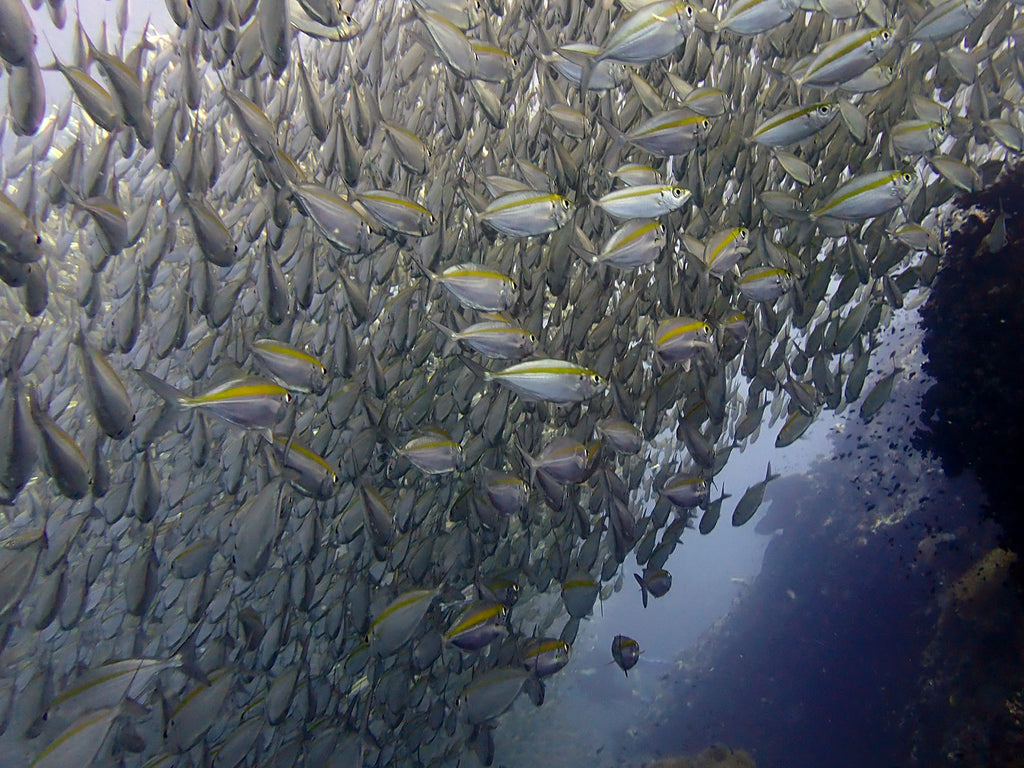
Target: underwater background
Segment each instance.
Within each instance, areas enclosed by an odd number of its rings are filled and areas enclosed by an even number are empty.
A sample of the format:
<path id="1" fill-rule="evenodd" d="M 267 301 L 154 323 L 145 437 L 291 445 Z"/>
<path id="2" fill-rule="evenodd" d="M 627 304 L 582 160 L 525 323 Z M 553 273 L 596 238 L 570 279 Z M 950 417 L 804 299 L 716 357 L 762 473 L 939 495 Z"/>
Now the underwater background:
<path id="1" fill-rule="evenodd" d="M 0 149 L 0 768 L 315 766 L 779 766 L 1024 766 L 1024 624 L 1021 600 L 1021 449 L 1024 313 L 1022 130 L 1024 5 L 1007 1 L 761 0 L 754 2 L 475 0 L 202 0 L 143 3 L 0 0 L 0 79 L 6 92 Z"/>

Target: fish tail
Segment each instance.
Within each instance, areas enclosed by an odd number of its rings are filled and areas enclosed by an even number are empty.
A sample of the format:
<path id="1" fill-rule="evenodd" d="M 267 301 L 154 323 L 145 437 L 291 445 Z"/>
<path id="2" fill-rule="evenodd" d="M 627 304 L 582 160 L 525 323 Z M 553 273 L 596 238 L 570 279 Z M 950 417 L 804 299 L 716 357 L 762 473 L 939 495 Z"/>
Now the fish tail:
<path id="1" fill-rule="evenodd" d="M 204 623 L 199 622 L 195 628 L 173 649 L 172 658 L 177 660 L 181 670 L 189 677 L 209 686 L 209 681 L 198 660 L 196 639 Z"/>
<path id="2" fill-rule="evenodd" d="M 191 398 L 180 390 L 145 370 L 139 369 L 136 372 L 145 384 L 164 400 L 173 405 L 179 407 L 188 407 Z"/>
<path id="3" fill-rule="evenodd" d="M 580 91 L 581 103 L 585 119 L 589 118 L 588 111 L 588 93 L 595 66 L 599 62 L 589 58 L 583 63 L 581 68 Z"/>
<path id="4" fill-rule="evenodd" d="M 537 24 L 535 18 L 531 17 L 530 22 L 532 28 L 536 31 L 538 40 L 538 45 L 536 49 L 527 36 L 526 43 L 535 53 L 539 54 L 538 58 L 551 56 L 554 50 L 551 41 L 546 32 L 539 23 Z"/>
<path id="5" fill-rule="evenodd" d="M 408 253 L 413 262 L 426 278 L 428 282 L 427 294 L 429 299 L 429 293 L 435 282 L 437 277 L 423 262 L 415 250 L 410 249 Z"/>
<path id="6" fill-rule="evenodd" d="M 512 440 L 516 448 L 519 452 L 528 466 L 530 471 L 529 484 L 532 489 L 536 483 L 537 463 L 534 457 L 527 452 L 520 443 L 517 435 L 513 435 Z"/>
<path id="7" fill-rule="evenodd" d="M 642 595 L 642 603 L 644 608 L 647 608 L 648 604 L 648 592 L 646 584 L 643 579 L 639 574 L 633 573 L 634 577 L 640 587 Z"/>
<path id="8" fill-rule="evenodd" d="M 471 370 L 476 375 L 488 382 L 492 380 L 493 378 L 492 374 L 476 361 L 469 358 L 464 355 L 460 354 L 459 357 L 463 364 Z"/>
<path id="9" fill-rule="evenodd" d="M 624 145 L 628 141 L 624 133 L 620 130 L 607 118 L 602 115 L 598 115 L 598 120 L 602 126 L 609 134 L 613 138 L 613 143 L 616 147 Z"/>
<path id="10" fill-rule="evenodd" d="M 432 318 L 428 317 L 427 319 L 431 324 L 445 335 L 450 340 L 455 341 L 458 333 L 454 330 L 445 326 Z"/>
<path id="11" fill-rule="evenodd" d="M 572 252 L 584 260 L 589 267 L 596 267 L 599 263 L 598 258 L 598 254 L 592 252 L 576 242 L 576 238 L 573 238 L 570 242 L 569 247 Z"/>

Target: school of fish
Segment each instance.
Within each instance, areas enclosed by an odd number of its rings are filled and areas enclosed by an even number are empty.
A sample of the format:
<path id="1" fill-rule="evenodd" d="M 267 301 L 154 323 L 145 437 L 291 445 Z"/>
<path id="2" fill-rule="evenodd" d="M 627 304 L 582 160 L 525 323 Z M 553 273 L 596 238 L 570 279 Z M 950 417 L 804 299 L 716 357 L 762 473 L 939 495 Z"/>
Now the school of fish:
<path id="1" fill-rule="evenodd" d="M 0 509 L 0 763 L 34 768 L 491 765 L 498 718 L 520 697 L 539 705 L 569 658 L 579 626 L 637 563 L 643 606 L 671 588 L 666 562 L 688 527 L 711 533 L 730 494 L 710 491 L 731 453 L 772 424 L 779 447 L 795 442 L 821 413 L 856 405 L 867 420 L 884 408 L 899 367 L 871 356 L 895 312 L 921 300 L 938 267 L 946 201 L 989 182 L 1023 147 L 1024 3 L 1001 0 L 729 0 L 704 6 L 684 0 L 165 0 L 174 28 L 129 37 L 129 8 L 120 0 L 114 30 L 90 21 L 92 1 L 73 14 L 58 0 L 32 16 L 21 0 L 0 0 L 0 48 L 7 99 L 0 128 Z M 733 525 L 752 519 L 774 474 L 769 469 L 734 506 Z M 617 635 L 612 651 L 624 672 L 640 658 L 636 642 Z M 72 31 L 71 51 L 51 50 L 45 20 Z M 69 93 L 48 102 L 42 72 L 64 77 Z"/>

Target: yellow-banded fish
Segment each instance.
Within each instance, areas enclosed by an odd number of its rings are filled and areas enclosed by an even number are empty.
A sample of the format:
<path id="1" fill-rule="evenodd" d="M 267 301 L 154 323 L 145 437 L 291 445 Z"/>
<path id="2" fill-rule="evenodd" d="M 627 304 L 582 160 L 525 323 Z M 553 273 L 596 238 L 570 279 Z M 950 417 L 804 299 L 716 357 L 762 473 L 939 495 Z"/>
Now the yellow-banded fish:
<path id="1" fill-rule="evenodd" d="M 812 218 L 828 217 L 837 219 L 854 221 L 878 216 L 899 206 L 909 195 L 918 177 L 911 168 L 901 170 L 877 171 L 852 178 L 838 188 L 811 213 Z"/>
<path id="2" fill-rule="evenodd" d="M 675 109 L 656 113 L 626 133 L 623 138 L 630 143 L 658 157 L 667 157 L 686 153 L 694 149 L 707 137 L 711 127 L 711 120 L 703 114 L 687 109 Z"/>
<path id="3" fill-rule="evenodd" d="M 822 101 L 791 108 L 778 113 L 766 119 L 755 128 L 751 136 L 753 142 L 767 146 L 781 147 L 798 142 L 813 135 L 827 126 L 839 113 L 838 101 Z"/>
<path id="4" fill-rule="evenodd" d="M 190 396 L 144 370 L 137 370 L 138 375 L 155 393 L 176 407 L 202 410 L 243 428 L 271 428 L 283 418 L 293 398 L 292 394 L 283 386 L 256 378 L 244 378 L 231 380 L 197 396 Z"/>
<path id="5" fill-rule="evenodd" d="M 648 605 L 648 595 L 658 598 L 662 597 L 670 590 L 672 583 L 672 575 L 663 568 L 654 568 L 646 567 L 642 575 L 634 573 L 634 578 L 640 587 L 642 596 L 642 604 L 645 609 Z"/>
<path id="6" fill-rule="evenodd" d="M 586 446 L 573 438 L 566 436 L 556 438 L 546 445 L 535 458 L 520 447 L 520 451 L 530 469 L 531 483 L 537 472 L 541 472 L 561 484 L 570 484 L 582 482 L 587 474 L 590 454 Z"/>
<path id="7" fill-rule="evenodd" d="M 479 218 L 497 231 L 507 235 L 517 237 L 534 236 L 556 231 L 572 218 L 573 208 L 571 201 L 560 195 L 537 190 L 508 193 L 494 200 L 479 214 Z"/>
<path id="8" fill-rule="evenodd" d="M 715 233 L 708 241 L 705 247 L 702 260 L 710 273 L 721 276 L 737 265 L 742 258 L 750 253 L 750 232 L 748 228 L 741 226 Z"/>
<path id="9" fill-rule="evenodd" d="M 116 719 L 123 713 L 122 706 L 112 706 L 93 710 L 81 716 L 56 737 L 48 746 L 41 750 L 34 760 L 29 764 L 29 768 L 70 768 L 91 763 L 100 750 Z"/>
<path id="10" fill-rule="evenodd" d="M 638 454 L 643 446 L 643 435 L 633 424 L 623 419 L 609 418 L 597 422 L 595 428 L 603 440 L 607 442 L 616 452 L 631 455 Z"/>
<path id="11" fill-rule="evenodd" d="M 263 369 L 280 384 L 292 391 L 322 394 L 326 390 L 328 382 L 326 366 L 311 354 L 288 344 L 272 339 L 256 339 L 250 345 L 254 357 Z"/>
<path id="12" fill-rule="evenodd" d="M 466 30 L 474 28 L 484 20 L 484 8 L 479 0 L 413 0 L 414 5 L 431 10 L 443 16 L 461 29 Z"/>
<path id="13" fill-rule="evenodd" d="M 470 325 L 460 331 L 454 331 L 428 317 L 430 322 L 452 340 L 457 341 L 479 353 L 488 357 L 519 359 L 526 357 L 533 353 L 536 345 L 536 336 L 526 329 L 512 323 L 501 320 L 484 321 Z"/>
<path id="14" fill-rule="evenodd" d="M 383 227 L 391 231 L 414 236 L 424 236 L 433 230 L 437 223 L 433 214 L 423 206 L 394 192 L 387 190 L 367 190 L 365 191 L 353 191 L 352 194 Z"/>
<path id="15" fill-rule="evenodd" d="M 91 482 L 91 471 L 89 463 L 82 451 L 69 434 L 57 424 L 43 408 L 33 392 L 29 392 L 28 397 L 30 412 L 41 437 L 42 453 L 48 473 L 56 484 L 61 494 L 71 499 L 82 499 L 89 493 Z"/>
<path id="16" fill-rule="evenodd" d="M 582 42 L 577 42 L 560 46 L 552 52 L 541 54 L 540 58 L 569 81 L 582 88 L 584 71 L 589 65 L 591 77 L 587 85 L 588 90 L 604 91 L 618 87 L 629 78 L 624 63 L 608 60 L 594 61 L 600 50 L 599 46 Z"/>
<path id="17" fill-rule="evenodd" d="M 164 670 L 180 666 L 181 660 L 178 656 L 167 659 L 137 658 L 105 663 L 84 672 L 49 703 L 48 714 L 72 717 L 102 707 L 117 706 L 125 697 L 137 699 L 143 696 L 151 682 Z"/>
<path id="18" fill-rule="evenodd" d="M 526 510 L 529 499 L 529 487 L 525 481 L 515 475 L 488 469 L 484 469 L 480 479 L 487 500 L 499 511 L 507 515 L 520 514 Z"/>
<path id="19" fill-rule="evenodd" d="M 773 480 L 781 476 L 771 472 L 771 466 L 770 461 L 766 470 L 766 474 L 763 480 L 749 487 L 741 498 L 733 512 L 732 523 L 734 527 L 742 526 L 751 519 L 761 505 L 767 485 Z"/>
<path id="20" fill-rule="evenodd" d="M 756 267 L 743 271 L 737 284 L 738 290 L 747 298 L 753 301 L 764 302 L 775 301 L 793 285 L 793 275 L 785 269 L 770 267 Z"/>
<path id="21" fill-rule="evenodd" d="M 472 48 L 476 57 L 474 73 L 476 78 L 482 80 L 490 82 L 503 83 L 513 79 L 520 63 L 509 51 L 492 45 L 471 41 Z"/>
<path id="22" fill-rule="evenodd" d="M 459 711 L 466 721 L 472 725 L 479 725 L 498 717 L 510 707 L 529 679 L 530 673 L 523 669 L 512 667 L 496 667 L 476 677 L 465 686 L 458 700 Z"/>
<path id="23" fill-rule="evenodd" d="M 606 382 L 591 369 L 570 362 L 554 359 L 537 359 L 522 362 L 496 372 L 481 371 L 484 378 L 508 386 L 524 398 L 559 403 L 568 403 L 586 400 L 604 390 Z"/>
<path id="24" fill-rule="evenodd" d="M 691 508 L 705 504 L 709 497 L 709 488 L 707 480 L 701 475 L 694 475 L 687 473 L 678 473 L 666 479 L 659 493 L 677 506 L 684 508 Z"/>
<path id="25" fill-rule="evenodd" d="M 519 649 L 525 668 L 540 678 L 552 675 L 566 666 L 570 660 L 571 652 L 571 647 L 566 641 L 560 638 L 531 637 L 524 641 Z"/>
<path id="26" fill-rule="evenodd" d="M 314 498 L 324 500 L 330 498 L 338 491 L 339 481 L 337 470 L 318 454 L 294 439 L 278 435 L 274 437 L 274 446 L 279 460 L 293 486 L 303 493 Z"/>
<path id="27" fill-rule="evenodd" d="M 25 264 L 36 262 L 42 257 L 42 249 L 43 239 L 32 222 L 10 198 L 0 191 L 0 253 L 20 263 Z"/>
<path id="28" fill-rule="evenodd" d="M 788 21 L 800 7 L 800 3 L 795 0 L 733 0 L 717 27 L 742 35 L 752 35 L 768 31 Z"/>
<path id="29" fill-rule="evenodd" d="M 610 192 L 594 202 L 610 216 L 623 219 L 647 219 L 659 217 L 683 206 L 691 197 L 690 190 L 663 184 L 632 186 Z"/>
<path id="30" fill-rule="evenodd" d="M 618 22 L 605 41 L 595 58 L 597 62 L 608 59 L 634 64 L 645 64 L 667 55 L 683 44 L 695 27 L 695 6 L 684 0 L 663 0 L 643 7 Z"/>
<path id="31" fill-rule="evenodd" d="M 227 699 L 234 682 L 234 675 L 230 669 L 223 668 L 210 675 L 208 684 L 200 684 L 187 693 L 169 713 L 165 730 L 167 742 L 175 749 L 181 752 L 186 751 L 196 744 L 214 723 L 215 718 Z"/>
<path id="32" fill-rule="evenodd" d="M 0 6 L 0 58 L 12 67 L 23 65 L 33 56 L 37 38 L 32 20 L 24 4 L 18 0 L 5 0 Z"/>
<path id="33" fill-rule="evenodd" d="M 779 448 L 787 446 L 796 441 L 810 426 L 813 422 L 815 416 L 806 414 L 802 409 L 797 408 L 792 412 L 784 423 L 777 436 L 774 447 Z"/>
<path id="34" fill-rule="evenodd" d="M 80 328 L 75 337 L 75 343 L 79 348 L 81 354 L 83 377 L 94 416 L 105 434 L 115 440 L 125 439 L 130 432 L 135 419 L 135 415 L 131 400 L 123 383 L 106 358 L 86 341 L 84 333 Z"/>
<path id="35" fill-rule="evenodd" d="M 908 39 L 914 41 L 933 41 L 942 39 L 958 32 L 964 32 L 967 28 L 984 10 L 988 0 L 945 0 L 929 10 L 909 32 Z"/>
<path id="36" fill-rule="evenodd" d="M 411 439 L 398 450 L 399 455 L 403 456 L 424 473 L 431 475 L 451 473 L 463 467 L 462 447 L 445 430 L 434 427 Z"/>
<path id="37" fill-rule="evenodd" d="M 655 333 L 655 350 L 662 361 L 669 364 L 681 363 L 692 359 L 704 351 L 712 348 L 712 328 L 704 321 L 689 317 L 667 319 L 659 325 Z"/>
<path id="38" fill-rule="evenodd" d="M 450 266 L 438 275 L 422 268 L 429 280 L 441 283 L 460 304 L 475 309 L 486 311 L 502 312 L 511 308 L 519 297 L 518 287 L 511 277 L 497 270 L 475 263 L 468 262 Z"/>
<path id="39" fill-rule="evenodd" d="M 920 155 L 935 149 L 948 137 L 948 129 L 942 121 L 917 120 L 900 121 L 889 130 L 888 135 L 894 151 L 900 155 Z"/>
<path id="40" fill-rule="evenodd" d="M 507 608 L 503 603 L 490 600 L 478 600 L 470 603 L 458 614 L 449 626 L 444 635 L 446 641 L 463 650 L 479 651 L 495 640 L 507 633 Z"/>
<path id="41" fill-rule="evenodd" d="M 438 594 L 436 590 L 412 590 L 401 594 L 385 607 L 373 622 L 370 629 L 372 650 L 383 657 L 391 654 L 411 639 L 434 599 Z"/>
<path id="42" fill-rule="evenodd" d="M 793 76 L 798 86 L 809 85 L 834 85 L 851 79 L 863 73 L 878 62 L 892 49 L 896 41 L 895 31 L 887 27 L 873 27 L 864 29 L 855 30 L 830 41 Z"/>
<path id="43" fill-rule="evenodd" d="M 412 173 L 425 174 L 428 170 L 431 156 L 429 149 L 421 139 L 411 132 L 401 127 L 381 120 L 381 126 L 389 140 L 396 150 L 400 161 L 404 167 Z"/>
<path id="44" fill-rule="evenodd" d="M 292 183 L 289 179 L 288 188 L 299 209 L 311 219 L 322 236 L 333 246 L 341 252 L 347 254 L 360 252 L 366 249 L 370 232 L 369 222 L 350 204 L 325 186 L 313 183 Z"/>
<path id="45" fill-rule="evenodd" d="M 623 671 L 628 677 L 628 671 L 636 665 L 639 659 L 641 652 L 638 642 L 634 639 L 623 635 L 616 635 L 613 639 L 611 647 L 612 658 L 615 662 Z"/>
<path id="46" fill-rule="evenodd" d="M 600 591 L 600 586 L 587 571 L 574 571 L 569 573 L 561 587 L 561 596 L 567 611 L 571 618 L 582 619 L 589 615 Z"/>
<path id="47" fill-rule="evenodd" d="M 108 91 L 87 73 L 77 67 L 66 65 L 54 53 L 54 63 L 41 68 L 45 69 L 55 69 L 64 76 L 81 106 L 96 125 L 108 131 L 114 131 L 123 124 L 116 102 Z"/>

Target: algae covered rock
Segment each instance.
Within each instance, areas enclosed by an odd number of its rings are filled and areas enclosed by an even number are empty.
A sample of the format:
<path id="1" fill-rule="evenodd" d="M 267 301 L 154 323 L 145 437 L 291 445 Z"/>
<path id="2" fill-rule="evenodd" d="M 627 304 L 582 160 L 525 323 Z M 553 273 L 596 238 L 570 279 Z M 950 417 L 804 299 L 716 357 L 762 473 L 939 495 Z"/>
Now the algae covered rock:
<path id="1" fill-rule="evenodd" d="M 742 750 L 733 750 L 724 745 L 716 744 L 704 750 L 694 757 L 682 755 L 663 758 L 655 762 L 648 764 L 647 768 L 755 768 L 755 763 L 748 753 Z"/>

